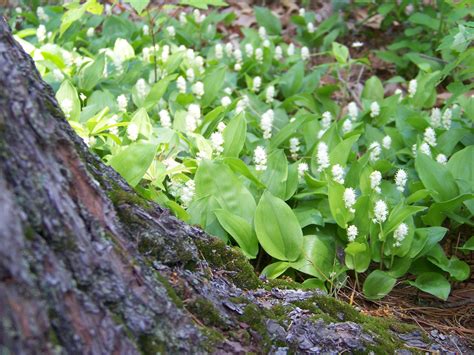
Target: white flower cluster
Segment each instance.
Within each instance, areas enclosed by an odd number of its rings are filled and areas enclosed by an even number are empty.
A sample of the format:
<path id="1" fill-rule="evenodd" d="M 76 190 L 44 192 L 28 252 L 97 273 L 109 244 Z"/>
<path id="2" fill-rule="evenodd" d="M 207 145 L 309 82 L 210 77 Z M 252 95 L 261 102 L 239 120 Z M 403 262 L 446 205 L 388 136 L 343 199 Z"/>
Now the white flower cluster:
<path id="1" fill-rule="evenodd" d="M 253 79 L 252 84 L 252 91 L 254 92 L 258 92 L 260 89 L 262 81 L 260 76 L 257 76 Z"/>
<path id="2" fill-rule="evenodd" d="M 249 96 L 245 95 L 237 102 L 236 111 L 237 115 L 238 114 L 244 111 L 248 106 L 250 102 L 248 97 Z"/>
<path id="3" fill-rule="evenodd" d="M 322 114 L 321 126 L 321 130 L 318 133 L 318 139 L 321 138 L 330 126 L 332 122 L 332 114 L 328 111 L 327 111 Z"/>
<path id="4" fill-rule="evenodd" d="M 163 109 L 159 112 L 160 122 L 162 127 L 169 128 L 171 127 L 171 119 L 170 115 L 168 111 Z"/>
<path id="5" fill-rule="evenodd" d="M 350 102 L 347 107 L 348 114 L 351 120 L 354 121 L 356 120 L 359 114 L 359 111 L 356 103 L 354 102 Z"/>
<path id="6" fill-rule="evenodd" d="M 255 167 L 257 171 L 265 171 L 267 168 L 267 155 L 265 149 L 261 146 L 257 146 L 254 151 L 254 157 L 253 159 L 256 166 Z"/>
<path id="7" fill-rule="evenodd" d="M 222 133 L 218 131 L 211 134 L 210 138 L 211 142 L 211 146 L 218 156 L 224 151 L 224 146 L 223 148 L 224 142 L 224 138 Z"/>
<path id="8" fill-rule="evenodd" d="M 117 102 L 118 108 L 120 112 L 125 112 L 127 111 L 128 101 L 127 97 L 123 94 L 122 94 L 117 97 Z"/>
<path id="9" fill-rule="evenodd" d="M 186 80 L 181 76 L 180 75 L 177 79 L 176 83 L 179 93 L 184 94 L 186 93 L 187 87 Z"/>
<path id="10" fill-rule="evenodd" d="M 143 78 L 140 78 L 136 83 L 135 88 L 136 86 L 137 93 L 140 98 L 144 99 L 148 93 L 148 90 L 146 82 Z"/>
<path id="11" fill-rule="evenodd" d="M 344 170 L 342 166 L 338 164 L 336 164 L 332 166 L 331 170 L 333 179 L 336 183 L 343 184 L 344 184 L 345 171 Z"/>
<path id="12" fill-rule="evenodd" d="M 441 164 L 444 165 L 448 164 L 447 163 L 447 159 L 446 155 L 445 155 L 441 153 L 436 156 L 436 161 Z"/>
<path id="13" fill-rule="evenodd" d="M 403 193 L 404 192 L 408 177 L 406 171 L 402 169 L 400 169 L 396 172 L 395 177 L 395 182 L 397 190 Z"/>
<path id="14" fill-rule="evenodd" d="M 192 87 L 192 90 L 194 94 L 195 94 L 198 99 L 201 99 L 204 94 L 204 85 L 201 81 L 197 81 Z"/>
<path id="15" fill-rule="evenodd" d="M 323 172 L 322 171 L 330 166 L 329 156 L 328 151 L 328 147 L 326 143 L 322 142 L 319 142 L 317 148 L 317 162 L 319 166 L 318 169 L 319 172 Z"/>
<path id="16" fill-rule="evenodd" d="M 39 20 L 43 22 L 47 22 L 49 21 L 49 17 L 46 13 L 43 7 L 39 6 L 40 7 L 37 7 L 36 13 Z"/>
<path id="17" fill-rule="evenodd" d="M 301 49 L 301 57 L 303 61 L 305 61 L 309 59 L 310 57 L 310 52 L 308 48 L 309 47 L 303 46 Z"/>
<path id="18" fill-rule="evenodd" d="M 307 171 L 309 171 L 309 167 L 307 163 L 303 162 L 301 163 L 299 163 L 297 167 L 298 173 L 299 178 L 302 179 Z"/>
<path id="19" fill-rule="evenodd" d="M 392 138 L 388 135 L 384 136 L 384 137 L 382 141 L 382 145 L 384 149 L 389 150 L 391 147 L 392 142 Z"/>
<path id="20" fill-rule="evenodd" d="M 118 117 L 117 115 L 113 115 L 109 118 L 108 123 L 110 125 L 114 125 L 118 123 Z M 109 132 L 117 136 L 119 132 L 117 126 L 116 126 L 109 128 Z"/>
<path id="21" fill-rule="evenodd" d="M 136 141 L 138 137 L 139 131 L 139 130 L 138 126 L 134 123 L 129 123 L 129 125 L 127 127 L 127 136 L 130 141 Z"/>
<path id="22" fill-rule="evenodd" d="M 436 133 L 434 129 L 430 127 L 427 127 L 424 132 L 424 142 L 425 142 L 432 147 L 435 147 L 437 144 Z"/>
<path id="23" fill-rule="evenodd" d="M 266 139 L 270 139 L 272 135 L 272 131 L 274 116 L 274 111 L 270 109 L 271 110 L 268 110 L 262 115 L 260 123 L 260 126 L 263 131 L 263 138 Z"/>
<path id="24" fill-rule="evenodd" d="M 266 92 L 266 102 L 268 103 L 272 103 L 274 101 L 275 91 L 275 87 L 272 85 L 271 85 L 267 87 Z"/>
<path id="25" fill-rule="evenodd" d="M 343 195 L 343 199 L 345 206 L 351 213 L 355 213 L 355 209 L 352 207 L 355 205 L 356 201 L 356 193 L 354 189 L 352 188 L 346 188 L 344 191 Z"/>
<path id="26" fill-rule="evenodd" d="M 229 96 L 225 96 L 221 98 L 221 105 L 224 107 L 228 107 L 232 102 L 231 98 Z"/>
<path id="27" fill-rule="evenodd" d="M 290 139 L 290 151 L 292 159 L 296 160 L 298 157 L 298 153 L 300 149 L 300 142 L 298 138 L 294 137 Z"/>
<path id="28" fill-rule="evenodd" d="M 380 108 L 379 104 L 375 101 L 371 104 L 370 108 L 371 112 L 370 113 L 370 117 L 374 118 L 380 115 Z"/>
<path id="29" fill-rule="evenodd" d="M 382 151 L 381 149 L 381 145 L 377 142 L 372 142 L 369 147 L 369 149 L 370 153 L 369 158 L 371 162 L 374 162 L 380 159 L 380 155 Z"/>
<path id="30" fill-rule="evenodd" d="M 73 103 L 71 99 L 65 98 L 67 99 L 62 100 L 60 104 L 61 108 L 65 115 L 69 119 L 73 109 Z"/>
<path id="31" fill-rule="evenodd" d="M 441 126 L 441 110 L 438 108 L 433 108 L 431 112 L 430 121 L 430 123 L 433 128 L 437 128 Z"/>
<path id="32" fill-rule="evenodd" d="M 382 200 L 377 200 L 375 204 L 374 211 L 374 217 L 373 222 L 376 223 L 382 223 L 386 221 L 388 214 L 388 208 L 386 203 Z"/>
<path id="33" fill-rule="evenodd" d="M 412 98 L 414 97 L 417 91 L 417 80 L 415 79 L 413 79 L 409 81 L 408 89 L 409 97 Z"/>
<path id="34" fill-rule="evenodd" d="M 190 203 L 193 199 L 195 192 L 195 184 L 194 180 L 188 180 L 185 184 L 181 189 L 181 195 L 180 197 L 182 202 L 185 207 L 189 206 Z"/>
<path id="35" fill-rule="evenodd" d="M 347 234 L 349 242 L 354 242 L 358 234 L 358 228 L 354 225 L 350 225 L 347 229 Z"/>
<path id="36" fill-rule="evenodd" d="M 369 178 L 370 180 L 371 190 L 372 188 L 375 192 L 380 194 L 381 192 L 380 184 L 381 184 L 382 179 L 382 175 L 380 171 L 379 171 L 376 170 L 371 173 Z"/>
<path id="37" fill-rule="evenodd" d="M 394 244 L 392 245 L 395 247 L 399 247 L 402 245 L 401 244 L 408 234 L 409 229 L 408 228 L 407 224 L 403 223 L 401 223 L 396 229 L 394 232 L 393 236 L 395 240 Z"/>
<path id="38" fill-rule="evenodd" d="M 36 31 L 36 35 L 39 42 L 44 42 L 46 38 L 46 28 L 43 24 L 39 25 Z"/>
<path id="39" fill-rule="evenodd" d="M 451 127 L 452 119 L 452 110 L 448 108 L 445 111 L 443 114 L 442 119 L 442 126 L 444 129 L 448 129 Z"/>
<path id="40" fill-rule="evenodd" d="M 186 130 L 190 133 L 194 132 L 201 123 L 201 110 L 199 105 L 197 104 L 190 104 L 188 107 L 188 111 L 185 119 L 186 125 Z"/>

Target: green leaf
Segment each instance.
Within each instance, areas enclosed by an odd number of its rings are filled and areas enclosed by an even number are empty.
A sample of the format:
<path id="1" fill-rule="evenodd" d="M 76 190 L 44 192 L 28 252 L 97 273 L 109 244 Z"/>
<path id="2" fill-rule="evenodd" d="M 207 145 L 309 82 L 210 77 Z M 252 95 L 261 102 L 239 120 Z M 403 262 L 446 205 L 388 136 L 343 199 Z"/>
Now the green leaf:
<path id="1" fill-rule="evenodd" d="M 260 188 L 266 188 L 266 186 L 252 173 L 248 167 L 243 161 L 238 158 L 228 157 L 224 158 L 223 157 L 223 162 L 229 166 L 233 171 L 239 173 L 247 178 L 254 183 Z"/>
<path id="2" fill-rule="evenodd" d="M 448 297 L 451 290 L 450 284 L 441 274 L 434 272 L 426 272 L 421 274 L 417 277 L 415 281 L 408 281 L 410 285 L 411 285 L 425 292 L 433 295 L 445 301 L 446 301 Z"/>
<path id="3" fill-rule="evenodd" d="M 443 239 L 448 230 L 442 227 L 429 227 L 425 228 L 416 228 L 415 233 L 414 239 L 409 253 L 410 258 L 420 257 L 424 255 L 430 251 L 437 243 Z"/>
<path id="4" fill-rule="evenodd" d="M 446 216 L 453 212 L 459 208 L 463 202 L 471 202 L 474 198 L 474 193 L 468 193 L 466 194 L 462 194 L 448 201 L 438 202 L 431 205 L 426 215 L 422 217 L 423 223 L 430 225 L 441 225 L 444 220 Z"/>
<path id="5" fill-rule="evenodd" d="M 217 200 L 222 208 L 232 213 L 245 219 L 248 223 L 252 224 L 256 206 L 255 201 L 252 195 L 242 182 L 233 172 L 228 166 L 221 162 L 205 160 L 202 160 L 196 172 L 195 179 L 196 188 L 195 190 L 197 198 L 212 196 Z"/>
<path id="6" fill-rule="evenodd" d="M 344 45 L 340 44 L 336 42 L 332 42 L 332 53 L 336 59 L 340 64 L 346 64 L 348 60 L 349 56 L 349 52 L 348 48 Z"/>
<path id="7" fill-rule="evenodd" d="M 77 21 L 85 14 L 86 8 L 84 5 L 82 5 L 78 7 L 73 7 L 69 9 L 69 10 L 65 12 L 61 19 L 60 32 L 60 36 L 62 36 L 73 23 Z"/>
<path id="8" fill-rule="evenodd" d="M 278 277 L 284 273 L 289 267 L 290 269 L 290 264 L 287 262 L 283 262 L 279 261 L 281 262 L 276 262 L 268 265 L 262 270 L 261 275 L 265 276 L 269 279 L 274 279 Z"/>
<path id="9" fill-rule="evenodd" d="M 280 86 L 282 92 L 285 97 L 288 98 L 298 93 L 302 86 L 304 77 L 304 65 L 301 60 L 292 67 L 281 77 Z"/>
<path id="10" fill-rule="evenodd" d="M 324 291 L 327 292 L 327 289 L 325 285 L 325 281 L 315 278 L 309 278 L 311 279 L 306 279 L 302 284 L 302 288 L 305 289 L 314 289 L 316 288 Z"/>
<path id="11" fill-rule="evenodd" d="M 378 77 L 374 76 L 373 76 L 367 80 L 364 87 L 362 94 L 362 98 L 372 101 L 376 101 L 379 103 L 383 100 L 384 96 L 384 88 L 382 83 Z"/>
<path id="12" fill-rule="evenodd" d="M 207 75 L 206 76 L 203 81 L 204 89 L 204 95 L 202 99 L 202 106 L 205 107 L 209 106 L 215 99 L 217 95 L 221 90 L 225 82 L 226 66 L 218 66 Z"/>
<path id="13" fill-rule="evenodd" d="M 224 130 L 223 134 L 224 142 L 224 150 L 223 155 L 226 157 L 238 157 L 245 143 L 247 130 L 247 126 L 245 118 L 243 112 L 232 119 L 230 121 Z"/>
<path id="14" fill-rule="evenodd" d="M 274 150 L 268 157 L 267 168 L 262 176 L 262 182 L 266 185 L 268 190 L 275 196 L 279 198 L 284 199 L 286 194 L 286 183 L 288 176 L 288 163 L 285 155 L 283 150 Z"/>
<path id="15" fill-rule="evenodd" d="M 394 287 L 397 279 L 392 277 L 384 271 L 379 270 L 375 270 L 365 279 L 363 287 L 363 292 L 367 298 L 373 300 L 380 299 L 387 295 Z"/>
<path id="16" fill-rule="evenodd" d="M 135 112 L 131 120 L 131 123 L 133 123 L 137 125 L 139 134 L 146 138 L 146 139 L 150 139 L 152 134 L 153 128 L 149 117 L 146 110 L 142 108 Z"/>
<path id="17" fill-rule="evenodd" d="M 322 226 L 323 224 L 323 218 L 321 212 L 314 208 L 308 206 L 306 207 L 298 207 L 294 209 L 293 210 L 300 224 L 301 228 L 303 228 L 309 225 L 318 225 Z"/>
<path id="18" fill-rule="evenodd" d="M 329 273 L 330 274 L 334 267 L 335 245 L 334 240 L 329 237 L 313 235 L 308 235 L 303 237 L 303 242 L 302 253 L 297 261 L 290 263 L 291 267 L 301 272 L 317 277 L 322 280 L 326 280 L 330 279 Z"/>
<path id="19" fill-rule="evenodd" d="M 456 180 L 460 189 L 460 193 L 474 193 L 474 168 L 473 164 L 466 164 L 466 162 L 470 162 L 474 161 L 474 146 L 470 145 L 459 151 L 454 154 L 449 160 L 447 164 L 448 169 Z M 467 201 L 463 203 L 468 207 L 471 214 L 474 214 L 474 201 Z"/>
<path id="20" fill-rule="evenodd" d="M 186 5 L 195 7 L 200 9 L 207 10 L 209 5 L 212 6 L 228 6 L 228 5 L 225 1 L 221 0 L 180 0 L 179 4 L 182 5 Z"/>
<path id="21" fill-rule="evenodd" d="M 138 142 L 130 145 L 121 150 L 110 159 L 109 164 L 111 166 L 132 186 L 137 185 L 143 177 L 154 159 L 156 152 L 156 145 L 148 143 Z"/>
<path id="22" fill-rule="evenodd" d="M 278 260 L 287 261 L 295 261 L 300 255 L 302 251 L 303 239 L 302 232 L 297 219 L 290 207 L 282 200 L 274 196 L 270 192 L 265 191 L 260 200 L 255 213 L 255 228 L 259 242 L 267 253 Z"/>
<path id="23" fill-rule="evenodd" d="M 214 210 L 214 212 L 219 222 L 222 226 L 234 239 L 247 257 L 247 258 L 252 259 L 256 257 L 258 253 L 258 241 L 252 226 L 244 219 L 226 210 L 222 209 Z"/>
<path id="24" fill-rule="evenodd" d="M 345 208 L 343 197 L 345 189 L 343 185 L 335 183 L 330 181 L 328 185 L 328 195 L 329 205 L 332 217 L 341 228 L 346 229 L 348 220 L 350 216 L 350 212 Z"/>
<path id="25" fill-rule="evenodd" d="M 143 105 L 146 109 L 150 109 L 157 104 L 158 104 L 159 101 L 163 96 L 165 94 L 170 82 L 174 80 L 176 78 L 176 74 L 174 74 L 166 77 L 162 79 L 153 85 L 150 91 L 146 97 L 144 102 Z"/>
<path id="26" fill-rule="evenodd" d="M 371 253 L 369 248 L 367 244 L 355 242 L 350 242 L 345 249 L 345 263 L 348 268 L 355 271 L 359 273 L 364 272 L 368 269 L 371 261 Z"/>
<path id="27" fill-rule="evenodd" d="M 428 15 L 424 13 L 418 12 L 416 12 L 410 16 L 408 20 L 414 24 L 422 25 L 429 28 L 430 29 L 435 31 L 438 32 L 440 28 L 439 20 Z"/>
<path id="28" fill-rule="evenodd" d="M 432 196 L 435 201 L 440 202 L 450 200 L 456 197 L 459 192 L 457 185 L 452 175 L 446 166 L 438 163 L 426 154 L 418 153 L 415 162 L 415 167 L 420 178 L 426 188 L 434 192 Z"/>
<path id="29" fill-rule="evenodd" d="M 463 246 L 458 248 L 459 249 L 465 251 L 474 251 L 474 236 L 471 236 L 468 241 L 467 240 Z"/>
<path id="30" fill-rule="evenodd" d="M 257 22 L 259 25 L 265 27 L 268 33 L 272 35 L 279 35 L 281 32 L 282 26 L 279 18 L 274 15 L 268 8 L 264 7 L 255 7 L 254 9 Z"/>
<path id="31" fill-rule="evenodd" d="M 428 207 L 420 206 L 407 206 L 400 202 L 392 211 L 389 216 L 387 223 L 384 228 L 384 234 L 386 235 L 390 233 L 397 228 L 399 224 L 406 220 L 408 217 L 425 210 Z"/>
<path id="32" fill-rule="evenodd" d="M 70 100 L 72 103 L 72 109 L 70 113 L 69 119 L 73 121 L 78 121 L 80 113 L 81 106 L 77 91 L 75 87 L 71 83 L 68 79 L 61 84 L 59 89 L 56 94 L 56 97 L 59 104 L 61 107 L 64 100 Z"/>
<path id="33" fill-rule="evenodd" d="M 293 136 L 298 129 L 302 124 L 307 122 L 310 120 L 315 118 L 315 115 L 308 114 L 301 117 L 292 122 L 290 122 L 278 131 L 278 133 L 271 139 L 270 144 L 270 150 L 277 148 L 281 144 L 286 141 L 292 136 Z"/>
<path id="34" fill-rule="evenodd" d="M 103 77 L 104 68 L 105 64 L 105 56 L 101 53 L 94 62 L 89 64 L 82 68 L 79 75 L 79 87 L 85 91 L 89 91 L 93 89 L 100 81 Z"/>
<path id="35" fill-rule="evenodd" d="M 135 10 L 138 14 L 141 14 L 144 9 L 149 5 L 150 1 L 151 0 L 124 0 L 125 2 L 130 3 L 130 4 Z"/>
<path id="36" fill-rule="evenodd" d="M 341 166 L 345 166 L 347 162 L 352 146 L 356 143 L 360 136 L 361 135 L 355 135 L 348 138 L 337 144 L 335 148 L 330 151 L 330 163 L 334 165 L 335 164 L 340 164 Z"/>

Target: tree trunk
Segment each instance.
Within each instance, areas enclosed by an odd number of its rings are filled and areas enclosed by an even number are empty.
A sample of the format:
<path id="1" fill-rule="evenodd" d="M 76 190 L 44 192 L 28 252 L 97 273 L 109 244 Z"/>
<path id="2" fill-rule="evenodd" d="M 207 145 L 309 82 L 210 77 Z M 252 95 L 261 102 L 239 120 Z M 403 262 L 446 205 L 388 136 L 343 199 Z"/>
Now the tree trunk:
<path id="1" fill-rule="evenodd" d="M 290 283 L 262 283 L 241 253 L 198 229 L 180 222 L 166 210 L 137 196 L 120 176 L 91 153 L 65 120 L 50 87 L 41 80 L 32 60 L 14 40 L 4 20 L 0 21 L 0 352 L 17 354 L 44 353 L 130 354 L 141 353 L 263 352 L 292 350 L 301 352 L 374 350 L 393 351 L 407 343 L 396 336 L 395 322 L 365 317 L 346 305 L 313 291 L 284 290 Z"/>

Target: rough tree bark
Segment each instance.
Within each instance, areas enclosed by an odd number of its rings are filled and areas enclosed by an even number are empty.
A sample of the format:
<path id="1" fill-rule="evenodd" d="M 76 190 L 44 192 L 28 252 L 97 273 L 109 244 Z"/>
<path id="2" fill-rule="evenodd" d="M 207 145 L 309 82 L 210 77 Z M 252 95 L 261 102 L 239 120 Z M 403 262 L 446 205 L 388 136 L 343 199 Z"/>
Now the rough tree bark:
<path id="1" fill-rule="evenodd" d="M 41 79 L 32 60 L 14 40 L 4 20 L 0 20 L 0 353 L 80 353 L 99 354 L 170 353 L 300 351 L 305 352 L 380 349 L 392 351 L 407 344 L 396 335 L 402 331 L 392 322 L 362 316 L 351 308 L 319 293 L 286 289 L 287 284 L 262 283 L 242 255 L 196 228 L 178 221 L 166 210 L 137 196 L 120 176 L 91 153 L 65 120 L 52 91 Z M 419 347 L 428 346 L 426 339 L 410 333 Z"/>

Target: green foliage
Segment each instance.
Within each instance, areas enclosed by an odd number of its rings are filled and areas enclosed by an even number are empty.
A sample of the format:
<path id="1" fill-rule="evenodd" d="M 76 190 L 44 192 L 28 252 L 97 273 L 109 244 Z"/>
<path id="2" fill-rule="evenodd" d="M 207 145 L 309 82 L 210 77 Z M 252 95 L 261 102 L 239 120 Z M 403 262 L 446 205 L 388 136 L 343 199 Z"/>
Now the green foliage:
<path id="1" fill-rule="evenodd" d="M 226 42 L 219 26 L 231 24 L 235 15 L 210 11 L 205 15 L 197 9 L 226 5 L 224 1 L 180 1 L 196 8 L 175 18 L 164 8 L 159 12 L 147 1 L 128 1 L 138 14 L 150 13 L 141 20 L 124 12 L 117 16 L 96 1 L 76 1 L 62 7 L 47 6 L 37 13 L 24 10 L 22 26 L 15 37 L 34 59 L 41 75 L 55 89 L 57 100 L 70 123 L 89 148 L 122 175 L 143 197 L 169 207 L 176 216 L 200 227 L 221 239 L 199 248 L 217 264 L 241 268 L 238 253 L 224 244 L 238 246 L 248 259 L 266 254 L 274 259 L 261 272 L 269 278 L 297 274 L 308 277 L 303 286 L 335 289 L 351 274 L 368 273 L 362 288 L 367 298 L 380 299 L 411 274 L 411 285 L 445 300 L 449 294 L 451 281 L 464 281 L 471 275 L 466 263 L 455 257 L 448 258 L 439 243 L 471 226 L 474 208 L 473 147 L 474 98 L 466 94 L 473 86 L 463 79 L 474 72 L 470 43 L 473 38 L 472 23 L 464 20 L 470 10 L 439 0 L 445 10 L 454 9 L 457 15 L 447 12 L 442 16 L 420 5 L 409 15 L 393 4 L 365 4 L 385 17 L 382 27 L 396 19 L 407 26 L 404 34 L 378 55 L 397 64 L 412 80 L 397 76 L 386 81 L 374 75 L 367 80 L 359 97 L 349 104 L 347 87 L 340 74 L 354 71 L 354 65 L 369 65 L 367 58 L 357 57 L 341 36 L 347 31 L 342 14 L 335 14 L 316 24 L 316 14 L 309 11 L 290 17 L 296 28 L 295 43 L 285 44 L 281 20 L 267 8 L 257 7 L 255 13 L 259 28 L 241 28 L 243 35 L 238 44 Z M 450 99 L 436 107 L 439 84 L 450 75 Z M 414 47 L 413 40 L 437 32 L 432 42 Z M 387 85 L 396 83 L 408 92 L 390 95 Z M 248 269 L 242 284 L 255 286 L 255 275 Z M 467 252 L 473 249 L 472 237 L 458 249 Z M 324 56 L 323 64 L 314 64 L 311 55 Z M 444 63 L 426 58 L 439 52 Z M 415 63 L 418 75 L 410 69 L 406 62 Z"/>

